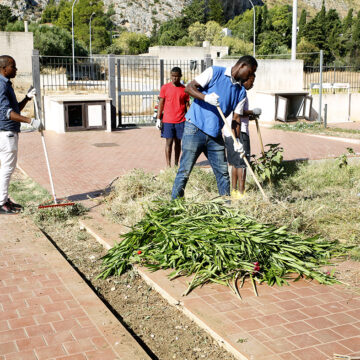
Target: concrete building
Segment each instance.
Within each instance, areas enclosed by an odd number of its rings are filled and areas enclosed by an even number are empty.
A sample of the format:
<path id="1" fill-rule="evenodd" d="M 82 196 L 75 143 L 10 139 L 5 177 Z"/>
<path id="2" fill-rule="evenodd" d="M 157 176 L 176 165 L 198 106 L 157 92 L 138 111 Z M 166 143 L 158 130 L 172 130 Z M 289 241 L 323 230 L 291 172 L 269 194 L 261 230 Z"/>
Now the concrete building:
<path id="1" fill-rule="evenodd" d="M 0 32 L 0 54 L 5 55 L 10 55 L 16 60 L 18 71 L 22 75 L 30 75 L 32 72 L 32 63 L 33 41 L 33 32 Z"/>

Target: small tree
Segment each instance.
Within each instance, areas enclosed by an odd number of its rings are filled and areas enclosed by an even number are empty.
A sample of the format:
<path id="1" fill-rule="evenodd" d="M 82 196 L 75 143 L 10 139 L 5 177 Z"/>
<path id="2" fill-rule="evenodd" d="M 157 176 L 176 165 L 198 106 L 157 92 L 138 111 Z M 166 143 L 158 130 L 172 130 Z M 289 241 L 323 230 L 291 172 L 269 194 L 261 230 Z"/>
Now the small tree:
<path id="1" fill-rule="evenodd" d="M 120 34 L 119 38 L 116 39 L 113 44 L 106 49 L 107 53 L 119 54 L 130 55 L 136 55 L 147 52 L 150 42 L 146 35 L 137 33 L 124 31 Z"/>
<path id="2" fill-rule="evenodd" d="M 16 18 L 14 15 L 13 17 L 10 7 L 4 5 L 0 5 L 0 31 L 4 31 L 8 23 L 12 23 L 15 22 Z"/>
<path id="3" fill-rule="evenodd" d="M 219 0 L 209 0 L 208 7 L 209 8 L 208 15 L 208 20 L 210 21 L 214 21 L 221 25 L 224 24 L 225 20 L 224 16 L 224 12 L 221 1 Z"/>

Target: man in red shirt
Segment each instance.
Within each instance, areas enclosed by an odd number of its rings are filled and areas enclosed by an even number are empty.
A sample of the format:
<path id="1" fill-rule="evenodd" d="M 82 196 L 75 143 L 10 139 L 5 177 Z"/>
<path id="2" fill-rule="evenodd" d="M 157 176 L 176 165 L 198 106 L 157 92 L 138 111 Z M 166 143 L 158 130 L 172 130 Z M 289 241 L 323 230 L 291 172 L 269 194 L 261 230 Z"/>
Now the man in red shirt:
<path id="1" fill-rule="evenodd" d="M 185 114 L 188 108 L 189 102 L 189 95 L 185 93 L 185 86 L 180 81 L 182 74 L 180 67 L 174 67 L 171 71 L 171 82 L 162 86 L 160 92 L 160 98 L 158 110 L 156 127 L 160 130 L 161 128 L 161 137 L 166 139 L 165 154 L 167 165 L 169 168 L 171 165 L 172 148 L 174 143 L 175 161 L 175 166 L 178 166 L 181 148 L 181 141 L 183 133 L 185 121 Z"/>

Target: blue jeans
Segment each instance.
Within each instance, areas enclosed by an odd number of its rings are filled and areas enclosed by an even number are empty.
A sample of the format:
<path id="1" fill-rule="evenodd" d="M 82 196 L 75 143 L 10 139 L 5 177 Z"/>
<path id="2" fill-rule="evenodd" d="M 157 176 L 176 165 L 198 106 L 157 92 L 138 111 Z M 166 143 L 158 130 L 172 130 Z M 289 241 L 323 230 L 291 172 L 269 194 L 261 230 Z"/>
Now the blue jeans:
<path id="1" fill-rule="evenodd" d="M 221 134 L 216 138 L 209 136 L 188 121 L 186 121 L 182 141 L 182 154 L 180 160 L 180 165 L 174 183 L 172 191 L 172 199 L 184 196 L 184 191 L 189 177 L 193 167 L 201 153 L 204 153 L 209 161 L 215 175 L 219 193 L 221 196 L 230 194 L 230 180 L 228 172 L 228 166 L 225 151 L 224 141 Z"/>

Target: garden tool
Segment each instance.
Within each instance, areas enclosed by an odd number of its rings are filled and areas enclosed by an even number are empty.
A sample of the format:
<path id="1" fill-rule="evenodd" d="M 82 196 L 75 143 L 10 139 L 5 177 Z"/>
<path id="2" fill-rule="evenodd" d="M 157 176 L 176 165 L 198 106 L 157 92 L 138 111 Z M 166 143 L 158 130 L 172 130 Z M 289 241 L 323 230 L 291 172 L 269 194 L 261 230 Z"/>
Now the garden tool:
<path id="1" fill-rule="evenodd" d="M 268 198 L 265 193 L 259 182 L 254 173 L 246 157 L 245 158 L 245 154 L 241 154 L 240 156 L 242 157 L 247 167 L 255 182 L 258 187 L 264 198 L 264 199 L 268 200 Z M 228 129 L 230 132 L 234 142 L 238 141 L 233 133 L 231 128 L 227 122 L 223 113 L 220 107 L 218 106 L 217 105 L 217 109 L 225 125 Z"/>
<path id="2" fill-rule="evenodd" d="M 70 206 L 75 204 L 73 203 L 58 203 L 58 201 L 56 197 L 55 190 L 52 177 L 48 156 L 43 130 L 41 129 L 40 131 L 42 142 L 44 152 L 46 161 L 47 169 L 48 171 L 51 188 L 54 201 L 54 204 L 46 205 L 39 205 L 38 207 L 39 209 L 51 207 L 64 206 Z M 35 110 L 35 115 L 37 118 L 42 123 L 40 116 L 36 94 L 34 98 Z"/>
<path id="3" fill-rule="evenodd" d="M 261 149 L 263 157 L 265 157 L 264 147 L 261 134 L 258 121 L 258 116 L 254 116 L 254 118 L 256 125 L 257 131 L 259 138 L 261 146 Z"/>
<path id="4" fill-rule="evenodd" d="M 354 357 L 347 355 L 333 354 L 333 360 L 360 360 L 360 356 L 356 356 Z"/>

